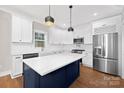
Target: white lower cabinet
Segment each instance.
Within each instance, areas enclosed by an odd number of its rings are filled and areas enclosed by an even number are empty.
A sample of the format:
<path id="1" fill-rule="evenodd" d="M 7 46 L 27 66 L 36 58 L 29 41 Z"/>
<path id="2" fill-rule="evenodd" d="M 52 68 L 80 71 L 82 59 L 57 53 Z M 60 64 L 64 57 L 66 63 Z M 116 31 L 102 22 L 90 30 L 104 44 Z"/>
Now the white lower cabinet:
<path id="1" fill-rule="evenodd" d="M 92 35 L 86 35 L 88 36 L 84 36 L 84 44 L 92 44 L 93 43 L 92 40 Z"/>
<path id="2" fill-rule="evenodd" d="M 92 52 L 86 52 L 85 55 L 82 60 L 83 65 L 90 67 L 93 67 L 93 56 Z"/>
<path id="3" fill-rule="evenodd" d="M 15 55 L 13 56 L 12 57 L 12 68 L 11 77 L 14 78 L 20 76 L 23 72 L 23 68 L 22 55 Z"/>

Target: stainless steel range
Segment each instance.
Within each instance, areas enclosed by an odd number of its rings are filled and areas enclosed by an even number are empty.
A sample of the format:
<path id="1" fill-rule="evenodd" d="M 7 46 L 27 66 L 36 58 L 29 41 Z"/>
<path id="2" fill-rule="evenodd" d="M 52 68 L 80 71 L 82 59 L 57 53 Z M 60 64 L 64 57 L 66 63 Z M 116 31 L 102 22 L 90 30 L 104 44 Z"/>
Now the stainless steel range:
<path id="1" fill-rule="evenodd" d="M 82 53 L 86 50 L 78 49 L 72 49 L 71 53 L 72 52 L 73 53 L 84 54 Z"/>
<path id="2" fill-rule="evenodd" d="M 82 53 L 86 51 L 82 49 L 81 49 L 72 49 L 71 53 L 84 54 Z M 83 60 L 81 58 L 80 63 L 83 64 Z M 83 56 L 82 57 L 83 59 Z"/>
<path id="3" fill-rule="evenodd" d="M 93 37 L 93 68 L 97 70 L 111 74 L 118 75 L 118 33 L 111 33 L 107 34 L 95 35 Z"/>

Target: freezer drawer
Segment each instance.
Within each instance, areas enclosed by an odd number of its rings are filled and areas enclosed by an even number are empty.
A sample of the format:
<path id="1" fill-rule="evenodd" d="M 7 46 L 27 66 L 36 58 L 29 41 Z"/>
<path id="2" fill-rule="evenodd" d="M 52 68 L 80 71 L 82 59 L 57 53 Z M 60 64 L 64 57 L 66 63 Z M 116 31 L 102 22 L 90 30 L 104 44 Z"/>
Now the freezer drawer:
<path id="1" fill-rule="evenodd" d="M 99 59 L 97 58 L 93 58 L 93 68 L 99 71 L 105 72 L 105 64 L 104 60 Z"/>
<path id="2" fill-rule="evenodd" d="M 118 60 L 113 60 L 101 58 L 93 58 L 93 68 L 99 71 L 100 71 L 111 74 L 118 75 Z"/>
<path id="3" fill-rule="evenodd" d="M 116 60 L 107 60 L 107 73 L 118 75 L 118 61 Z"/>

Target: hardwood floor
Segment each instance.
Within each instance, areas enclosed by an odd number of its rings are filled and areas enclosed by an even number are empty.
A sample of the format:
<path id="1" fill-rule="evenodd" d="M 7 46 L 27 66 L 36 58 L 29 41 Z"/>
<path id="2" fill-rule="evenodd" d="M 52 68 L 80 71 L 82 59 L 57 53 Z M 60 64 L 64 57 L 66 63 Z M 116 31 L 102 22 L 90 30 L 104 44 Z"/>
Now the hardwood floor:
<path id="1" fill-rule="evenodd" d="M 80 71 L 80 77 L 78 77 L 76 81 L 69 87 L 72 88 L 120 88 L 122 87 L 123 89 L 124 85 L 124 80 L 119 77 L 110 75 L 108 74 L 102 73 L 92 69 L 93 68 L 84 67 L 86 66 L 81 66 Z M 6 76 L 4 77 L 0 77 L 0 88 L 22 88 L 23 86 L 23 82 L 22 84 L 23 80 L 22 77 L 17 78 L 15 79 L 11 79 L 11 77 L 10 76 Z"/>
<path id="2" fill-rule="evenodd" d="M 84 67 L 86 66 L 81 66 L 80 73 L 80 77 L 78 77 L 78 79 L 69 87 L 72 88 L 123 88 L 124 86 L 124 80 L 117 76 L 115 76 L 99 72 L 100 71 L 93 70 L 92 68 Z"/>
<path id="3" fill-rule="evenodd" d="M 14 79 L 10 79 L 12 78 L 8 75 L 9 76 L 0 77 L 0 88 L 22 88 L 23 84 L 23 82 L 22 84 L 23 80 L 22 77 L 21 77 Z"/>

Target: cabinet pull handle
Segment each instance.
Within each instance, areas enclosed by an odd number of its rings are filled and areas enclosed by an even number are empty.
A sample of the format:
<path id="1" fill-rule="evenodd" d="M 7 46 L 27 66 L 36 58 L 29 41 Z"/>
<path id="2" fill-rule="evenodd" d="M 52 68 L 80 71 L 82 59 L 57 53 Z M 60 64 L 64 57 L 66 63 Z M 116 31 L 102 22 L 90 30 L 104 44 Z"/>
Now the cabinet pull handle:
<path id="1" fill-rule="evenodd" d="M 105 24 L 102 25 L 103 27 L 107 25 Z"/>
<path id="2" fill-rule="evenodd" d="M 22 58 L 20 57 L 16 57 L 16 59 Z"/>

